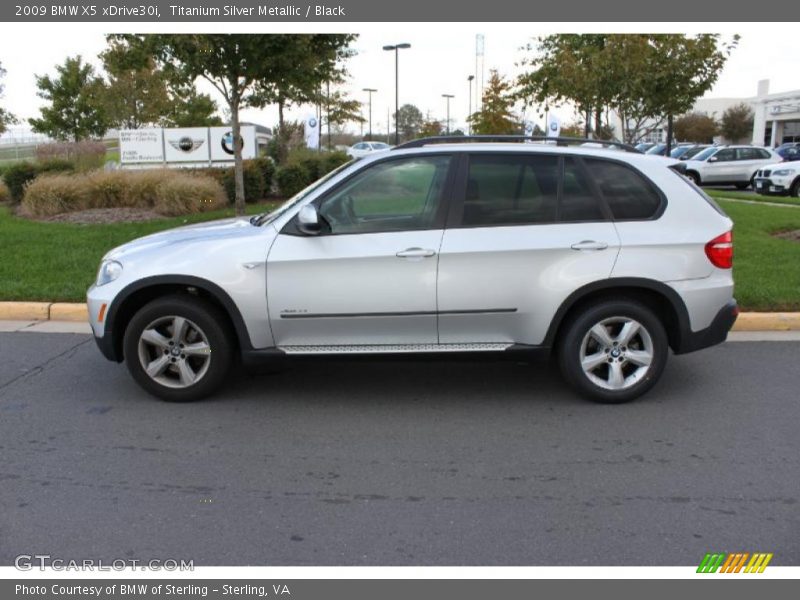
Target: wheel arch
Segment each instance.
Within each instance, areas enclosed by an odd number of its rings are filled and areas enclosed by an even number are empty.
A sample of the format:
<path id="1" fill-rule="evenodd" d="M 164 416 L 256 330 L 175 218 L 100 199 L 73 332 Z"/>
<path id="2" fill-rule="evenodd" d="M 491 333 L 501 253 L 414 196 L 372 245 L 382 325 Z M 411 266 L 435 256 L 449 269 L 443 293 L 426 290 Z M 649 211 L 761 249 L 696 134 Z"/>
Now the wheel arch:
<path id="1" fill-rule="evenodd" d="M 214 304 L 223 311 L 240 350 L 248 350 L 252 348 L 248 332 L 241 314 L 233 300 L 220 286 L 208 280 L 199 277 L 180 275 L 165 275 L 144 278 L 128 285 L 119 292 L 109 306 L 106 316 L 104 329 L 105 347 L 110 354 L 109 358 L 121 362 L 123 358 L 123 339 L 125 330 L 133 315 L 143 306 L 154 299 L 170 294 L 179 293 L 198 296 Z"/>
<path id="2" fill-rule="evenodd" d="M 668 336 L 669 345 L 676 353 L 682 346 L 685 338 L 690 331 L 690 322 L 687 308 L 677 292 L 667 285 L 661 282 L 644 278 L 623 277 L 625 278 L 611 278 L 587 284 L 570 294 L 562 303 L 555 313 L 545 337 L 544 345 L 550 347 L 555 345 L 564 327 L 572 317 L 588 304 L 608 299 L 630 299 L 638 301 L 652 309 L 661 319 Z"/>

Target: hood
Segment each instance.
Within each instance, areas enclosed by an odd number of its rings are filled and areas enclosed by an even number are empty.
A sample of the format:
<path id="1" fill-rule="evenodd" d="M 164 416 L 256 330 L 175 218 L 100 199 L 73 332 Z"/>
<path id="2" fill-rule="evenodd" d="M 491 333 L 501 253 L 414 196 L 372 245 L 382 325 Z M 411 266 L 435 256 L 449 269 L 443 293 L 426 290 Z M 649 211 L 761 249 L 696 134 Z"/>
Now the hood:
<path id="1" fill-rule="evenodd" d="M 218 220 L 174 228 L 139 238 L 110 250 L 103 258 L 118 259 L 128 254 L 159 247 L 194 242 L 201 242 L 235 237 L 237 238 L 257 234 L 262 228 L 252 225 L 249 221 L 249 217 L 242 217 Z"/>

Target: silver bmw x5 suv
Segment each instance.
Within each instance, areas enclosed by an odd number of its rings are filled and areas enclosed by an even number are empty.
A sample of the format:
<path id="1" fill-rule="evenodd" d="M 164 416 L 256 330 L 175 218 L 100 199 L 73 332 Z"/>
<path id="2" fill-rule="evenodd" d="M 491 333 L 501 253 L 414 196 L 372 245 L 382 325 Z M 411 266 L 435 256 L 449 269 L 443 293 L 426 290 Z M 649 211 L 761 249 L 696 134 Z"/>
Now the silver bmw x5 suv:
<path id="1" fill-rule="evenodd" d="M 625 402 L 651 389 L 662 374 L 669 351 L 687 353 L 724 341 L 739 312 L 732 295 L 732 222 L 710 198 L 677 171 L 678 161 L 643 155 L 629 146 L 560 139 L 538 143 L 529 138 L 466 138 L 423 139 L 347 164 L 307 188 L 272 213 L 183 227 L 138 239 L 107 252 L 88 296 L 90 320 L 99 349 L 110 361 L 125 361 L 134 379 L 152 394 L 169 401 L 192 401 L 218 390 L 235 360 L 249 366 L 303 356 L 413 353 L 425 358 L 438 354 L 516 358 L 545 354 L 555 356 L 566 381 L 582 394 L 599 402 Z"/>

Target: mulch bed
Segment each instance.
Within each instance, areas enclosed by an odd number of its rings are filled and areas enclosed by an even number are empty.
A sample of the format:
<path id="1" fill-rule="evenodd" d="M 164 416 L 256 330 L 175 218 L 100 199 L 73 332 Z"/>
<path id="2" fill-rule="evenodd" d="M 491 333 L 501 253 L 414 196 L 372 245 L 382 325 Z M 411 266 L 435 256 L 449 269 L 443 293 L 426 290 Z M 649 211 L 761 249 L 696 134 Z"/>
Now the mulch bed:
<path id="1" fill-rule="evenodd" d="M 800 242 L 800 230 L 793 230 L 791 231 L 786 231 L 772 234 L 773 236 L 781 239 L 791 240 L 790 241 Z"/>
<path id="2" fill-rule="evenodd" d="M 43 222 L 60 222 L 78 224 L 105 224 L 127 222 L 139 222 L 164 219 L 165 217 L 151 210 L 138 208 L 99 208 L 65 213 L 36 219 Z"/>

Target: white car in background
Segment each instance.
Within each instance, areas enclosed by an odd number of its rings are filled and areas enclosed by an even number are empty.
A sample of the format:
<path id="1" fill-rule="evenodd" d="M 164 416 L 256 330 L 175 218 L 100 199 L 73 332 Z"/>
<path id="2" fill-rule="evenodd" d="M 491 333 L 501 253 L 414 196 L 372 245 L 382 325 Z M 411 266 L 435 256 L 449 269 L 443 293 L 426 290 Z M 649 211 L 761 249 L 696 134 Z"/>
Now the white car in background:
<path id="1" fill-rule="evenodd" d="M 796 198 L 800 196 L 800 161 L 792 161 L 768 165 L 758 170 L 754 180 L 754 187 L 758 194 L 783 196 L 788 195 Z"/>
<path id="2" fill-rule="evenodd" d="M 764 166 L 781 161 L 782 157 L 773 151 L 762 147 L 754 146 L 713 146 L 701 152 L 685 162 L 685 173 L 698 185 L 734 185 L 739 189 L 746 189 L 752 185 L 757 171 Z"/>
<path id="3" fill-rule="evenodd" d="M 352 158 L 361 158 L 376 152 L 386 151 L 392 148 L 391 146 L 382 142 L 368 141 L 363 141 L 355 144 L 346 150 L 346 153 Z"/>

